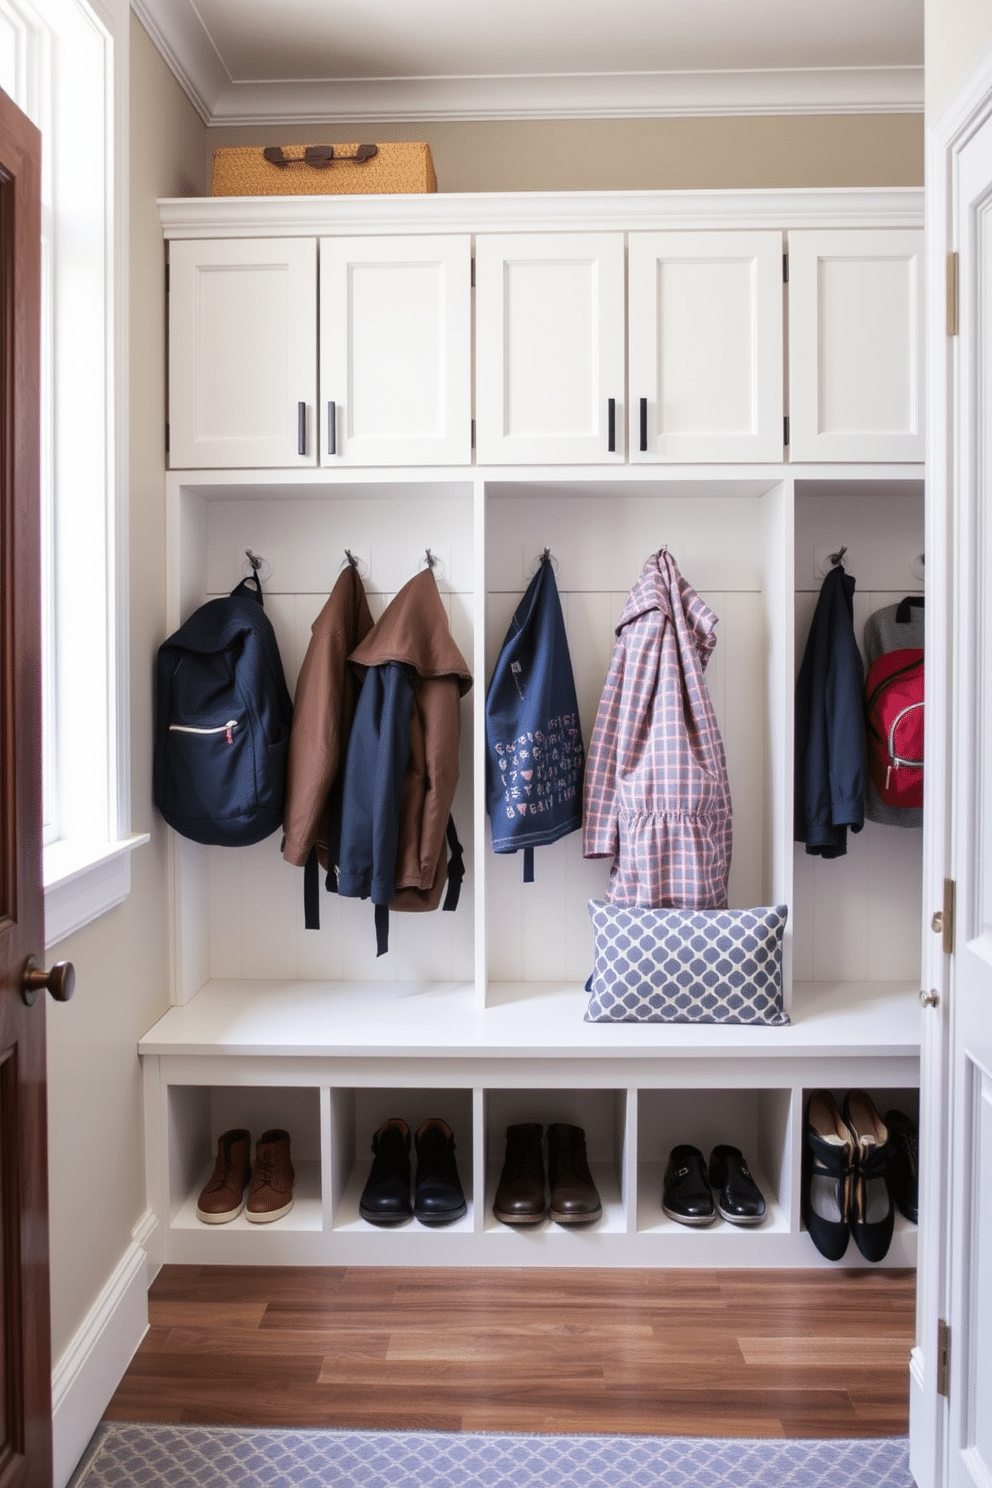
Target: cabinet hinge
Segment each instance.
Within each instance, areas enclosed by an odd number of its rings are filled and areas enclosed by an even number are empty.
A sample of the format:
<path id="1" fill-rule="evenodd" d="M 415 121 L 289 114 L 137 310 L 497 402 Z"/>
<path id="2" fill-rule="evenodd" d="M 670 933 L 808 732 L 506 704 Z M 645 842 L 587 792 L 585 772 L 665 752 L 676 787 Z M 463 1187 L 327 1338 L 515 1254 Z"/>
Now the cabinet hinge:
<path id="1" fill-rule="evenodd" d="M 790 420 L 788 415 L 785 415 L 783 421 L 783 441 L 785 446 L 788 447 L 790 442 Z"/>
<path id="2" fill-rule="evenodd" d="M 956 251 L 947 254 L 946 273 L 946 332 L 949 337 L 957 336 L 959 328 L 959 256 Z"/>
<path id="3" fill-rule="evenodd" d="M 169 455 L 170 449 L 170 426 L 168 421 L 165 426 L 165 453 Z"/>
<path id="4" fill-rule="evenodd" d="M 956 881 L 952 879 L 945 879 L 943 885 L 943 901 L 940 916 L 939 930 L 942 936 L 942 949 L 945 954 L 954 954 L 955 944 Z"/>
<path id="5" fill-rule="evenodd" d="M 950 1355 L 951 1333 L 949 1324 L 943 1319 L 937 1319 L 937 1359 L 936 1382 L 937 1393 L 945 1398 L 949 1397 L 950 1375 Z"/>
<path id="6" fill-rule="evenodd" d="M 168 260 L 165 261 L 165 285 L 166 293 L 168 294 L 170 290 L 170 264 Z"/>
<path id="7" fill-rule="evenodd" d="M 476 261 L 473 255 L 470 260 L 471 271 L 470 284 L 473 289 L 476 285 Z"/>
<path id="8" fill-rule="evenodd" d="M 476 421 L 473 417 L 471 421 L 471 448 L 474 450 L 476 446 Z"/>
<path id="9" fill-rule="evenodd" d="M 783 283 L 789 283 L 789 256 L 786 252 L 783 256 Z"/>

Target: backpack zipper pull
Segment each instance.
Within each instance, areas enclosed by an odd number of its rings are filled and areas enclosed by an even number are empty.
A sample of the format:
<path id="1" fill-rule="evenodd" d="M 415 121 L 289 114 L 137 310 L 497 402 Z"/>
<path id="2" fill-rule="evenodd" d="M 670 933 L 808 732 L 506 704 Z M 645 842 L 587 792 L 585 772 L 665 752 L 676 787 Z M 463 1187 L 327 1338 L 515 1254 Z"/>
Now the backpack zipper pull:
<path id="1" fill-rule="evenodd" d="M 893 766 L 890 764 L 887 769 L 886 782 L 885 790 L 889 789 L 891 777 Z"/>

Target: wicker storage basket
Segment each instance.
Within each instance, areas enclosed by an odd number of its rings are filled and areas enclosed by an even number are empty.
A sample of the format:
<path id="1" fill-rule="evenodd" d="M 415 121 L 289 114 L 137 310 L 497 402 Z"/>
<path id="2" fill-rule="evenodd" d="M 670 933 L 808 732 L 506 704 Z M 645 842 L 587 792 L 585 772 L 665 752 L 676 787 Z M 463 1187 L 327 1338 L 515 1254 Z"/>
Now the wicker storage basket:
<path id="1" fill-rule="evenodd" d="M 437 183 L 429 145 L 423 142 L 393 143 L 374 145 L 337 144 L 333 145 L 217 148 L 213 153 L 212 196 L 231 196 L 415 193 L 437 192 Z"/>

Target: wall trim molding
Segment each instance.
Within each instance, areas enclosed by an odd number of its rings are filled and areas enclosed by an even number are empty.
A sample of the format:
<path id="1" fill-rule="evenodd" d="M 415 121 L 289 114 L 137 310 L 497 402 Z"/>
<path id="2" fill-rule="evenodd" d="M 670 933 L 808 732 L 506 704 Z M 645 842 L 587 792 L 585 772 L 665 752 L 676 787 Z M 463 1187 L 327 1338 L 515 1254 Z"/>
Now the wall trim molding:
<path id="1" fill-rule="evenodd" d="M 232 79 L 212 44 L 190 0 L 131 0 L 132 9 L 207 126 L 293 125 L 529 119 L 651 117 L 691 115 L 882 113 L 923 111 L 923 70 L 922 66 L 729 70 L 720 71 L 412 77 L 243 82 Z"/>
<path id="2" fill-rule="evenodd" d="M 127 1248 L 69 1344 L 54 1365 L 52 1373 L 52 1399 L 54 1475 L 55 1488 L 65 1488 L 110 1399 L 148 1328 L 147 1300 L 149 1260 L 145 1247 L 135 1239 Z M 150 1238 L 158 1222 L 146 1212 L 135 1231 Z"/>

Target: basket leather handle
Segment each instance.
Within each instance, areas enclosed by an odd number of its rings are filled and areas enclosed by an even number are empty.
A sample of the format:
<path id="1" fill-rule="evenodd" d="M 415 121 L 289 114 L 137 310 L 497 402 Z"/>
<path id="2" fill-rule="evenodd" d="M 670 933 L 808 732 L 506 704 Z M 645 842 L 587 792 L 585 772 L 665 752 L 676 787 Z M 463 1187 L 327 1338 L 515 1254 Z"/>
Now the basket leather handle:
<path id="1" fill-rule="evenodd" d="M 374 158 L 379 153 L 377 144 L 359 144 L 354 153 L 349 155 L 335 155 L 334 145 L 315 145 L 306 147 L 302 156 L 287 156 L 281 146 L 264 147 L 263 156 L 266 161 L 282 169 L 292 166 L 304 165 L 316 169 L 327 169 L 337 162 L 363 164 Z"/>

